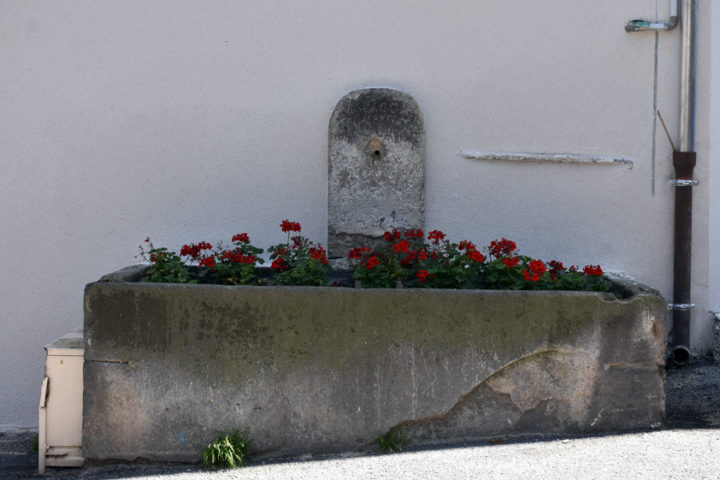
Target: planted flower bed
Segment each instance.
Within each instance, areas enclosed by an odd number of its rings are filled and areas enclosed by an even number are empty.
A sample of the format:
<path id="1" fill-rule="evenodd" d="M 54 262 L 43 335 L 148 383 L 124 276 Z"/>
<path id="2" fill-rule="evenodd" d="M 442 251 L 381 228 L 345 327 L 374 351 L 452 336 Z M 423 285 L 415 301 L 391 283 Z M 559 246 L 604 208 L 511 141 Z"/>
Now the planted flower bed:
<path id="1" fill-rule="evenodd" d="M 362 245 L 351 249 L 347 255 L 354 268 L 352 276 L 364 287 L 389 288 L 398 286 L 430 288 L 612 291 L 614 285 L 604 277 L 600 265 L 587 265 L 581 269 L 575 266 L 565 268 L 562 262 L 555 260 L 547 262 L 518 254 L 515 242 L 504 238 L 492 242 L 487 248 L 487 257 L 470 241 L 450 242 L 442 231 L 433 230 L 425 237 L 421 229 L 394 230 L 384 232 L 383 241 L 374 248 Z M 283 220 L 280 226 L 287 235 L 287 242 L 269 247 L 271 272 L 264 272 L 258 267 L 265 262 L 259 255 L 265 251 L 251 244 L 248 233 L 235 234 L 232 238 L 233 247 L 225 248 L 220 244 L 216 249 L 208 241 L 183 245 L 179 255 L 164 248 L 155 248 L 148 237 L 145 246 L 141 246 L 141 255 L 152 264 L 142 281 L 173 283 L 210 283 L 232 285 L 310 285 L 321 286 L 330 284 L 330 270 L 326 249 L 300 235 L 301 223 Z M 346 283 L 334 280 L 333 285 L 342 286 Z M 623 293 L 615 287 L 614 291 L 619 297 Z"/>
<path id="2" fill-rule="evenodd" d="M 374 444 L 378 436 L 400 434 L 414 445 L 509 434 L 587 432 L 649 428 L 662 423 L 664 410 L 665 303 L 657 293 L 641 286 L 609 281 L 597 265 L 574 269 L 518 255 L 513 243 L 502 238 L 482 253 L 471 242 L 450 243 L 436 230 L 427 237 L 417 230 L 387 232 L 384 246 L 353 248 L 354 278 L 364 287 L 393 286 L 437 288 L 341 288 L 332 284 L 353 286 L 353 278 L 330 272 L 323 248 L 297 236 L 300 225 L 283 222 L 288 242 L 270 248 L 270 271 L 255 269 L 262 252 L 243 233 L 236 236 L 230 249 L 216 248 L 203 243 L 186 245 L 179 255 L 153 246 L 146 252 L 154 263 L 121 270 L 87 286 L 85 294 L 84 455 L 92 459 L 151 459 L 197 461 L 200 450 L 219 432 L 240 429 L 253 439 L 252 450 L 260 456 L 284 456 L 363 449 Z M 287 286 L 301 282 L 330 286 Z"/>

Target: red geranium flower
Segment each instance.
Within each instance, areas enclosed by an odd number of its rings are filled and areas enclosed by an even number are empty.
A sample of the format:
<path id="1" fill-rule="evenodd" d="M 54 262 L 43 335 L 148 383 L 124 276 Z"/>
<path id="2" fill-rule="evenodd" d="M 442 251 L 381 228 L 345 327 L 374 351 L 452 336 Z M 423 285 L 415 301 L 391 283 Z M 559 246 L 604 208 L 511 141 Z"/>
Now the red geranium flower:
<path id="1" fill-rule="evenodd" d="M 416 275 L 417 278 L 419 283 L 423 283 L 427 278 L 432 278 L 433 276 L 428 271 L 423 269 L 417 272 Z"/>
<path id="2" fill-rule="evenodd" d="M 400 238 L 401 236 L 400 232 L 395 227 L 392 231 L 388 231 L 384 232 L 384 237 L 387 242 L 391 243 Z"/>
<path id="3" fill-rule="evenodd" d="M 348 257 L 351 259 L 359 259 L 361 258 L 363 253 L 369 251 L 371 251 L 371 248 L 364 246 L 360 246 L 362 247 L 356 247 L 350 250 Z"/>
<path id="4" fill-rule="evenodd" d="M 551 260 L 548 264 L 552 272 L 563 271 L 565 270 L 563 263 L 559 261 L 555 260 Z"/>
<path id="5" fill-rule="evenodd" d="M 214 257 L 210 256 L 212 257 L 206 257 L 200 260 L 199 263 L 200 266 L 211 268 L 215 266 L 215 262 Z"/>
<path id="6" fill-rule="evenodd" d="M 538 282 L 540 279 L 540 275 L 534 272 L 532 274 L 527 270 L 529 269 L 524 269 L 523 272 L 523 277 L 524 277 L 526 281 Z"/>
<path id="7" fill-rule="evenodd" d="M 237 234 L 232 237 L 232 242 L 236 243 L 237 242 L 248 244 L 250 241 L 249 237 L 247 233 L 239 233 L 241 234 Z"/>
<path id="8" fill-rule="evenodd" d="M 183 256 L 189 256 L 194 259 L 198 258 L 202 250 L 212 250 L 212 245 L 207 242 L 199 242 L 198 244 L 182 245 L 180 254 Z"/>
<path id="9" fill-rule="evenodd" d="M 405 236 L 411 238 L 421 238 L 425 235 L 424 234 L 422 229 L 413 230 L 415 229 L 409 229 L 405 231 Z"/>
<path id="10" fill-rule="evenodd" d="M 515 242 L 507 239 L 503 237 L 500 241 L 492 241 L 490 247 L 490 253 L 497 258 L 501 256 L 508 255 L 512 252 L 517 249 Z"/>
<path id="11" fill-rule="evenodd" d="M 472 242 L 464 240 L 459 243 L 458 248 L 460 250 L 464 250 L 464 249 L 469 252 L 473 250 L 476 250 L 476 247 Z"/>
<path id="12" fill-rule="evenodd" d="M 296 231 L 301 231 L 301 227 L 300 223 L 296 222 L 290 222 L 290 221 L 286 219 L 284 220 L 283 220 L 281 224 L 281 228 L 283 232 Z"/>
<path id="13" fill-rule="evenodd" d="M 530 270 L 535 273 L 539 275 L 543 275 L 546 271 L 546 267 L 544 263 L 540 260 L 531 260 L 528 266 Z"/>
<path id="14" fill-rule="evenodd" d="M 396 253 L 407 253 L 409 249 L 410 245 L 409 241 L 405 240 L 401 240 L 396 243 L 393 247 L 393 252 Z"/>
<path id="15" fill-rule="evenodd" d="M 319 246 L 316 248 L 310 247 L 309 252 L 312 258 L 319 261 L 324 264 L 327 264 L 328 262 L 325 249 L 321 246 Z"/>
<path id="16" fill-rule="evenodd" d="M 589 276 L 601 276 L 603 275 L 603 271 L 600 265 L 594 266 L 592 265 L 588 265 L 584 267 L 584 273 Z"/>
<path id="17" fill-rule="evenodd" d="M 483 262 L 484 258 L 484 257 L 481 253 L 476 250 L 472 250 L 468 252 L 468 254 L 469 258 L 474 261 L 478 263 L 479 263 Z"/>
<path id="18" fill-rule="evenodd" d="M 271 268 L 279 271 L 283 271 L 287 269 L 287 264 L 283 258 L 279 257 L 272 261 Z"/>
<path id="19" fill-rule="evenodd" d="M 440 241 L 444 239 L 445 238 L 445 234 L 441 231 L 437 230 L 432 230 L 428 235 L 428 239 L 432 241 L 435 245 L 438 245 Z"/>
<path id="20" fill-rule="evenodd" d="M 511 268 L 516 266 L 519 262 L 519 258 L 517 257 L 503 257 L 502 262 L 507 268 Z"/>
<path id="21" fill-rule="evenodd" d="M 365 262 L 365 267 L 367 270 L 371 270 L 375 267 L 380 264 L 380 262 L 377 256 L 373 255 L 367 259 L 366 264 Z"/>

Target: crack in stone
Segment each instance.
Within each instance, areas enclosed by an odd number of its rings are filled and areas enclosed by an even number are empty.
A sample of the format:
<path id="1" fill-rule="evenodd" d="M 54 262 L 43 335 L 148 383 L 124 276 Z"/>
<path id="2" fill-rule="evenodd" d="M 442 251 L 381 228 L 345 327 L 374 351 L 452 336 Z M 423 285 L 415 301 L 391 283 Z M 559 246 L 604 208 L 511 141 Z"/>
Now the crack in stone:
<path id="1" fill-rule="evenodd" d="M 529 407 L 522 408 L 513 398 L 511 394 L 489 384 L 494 379 L 508 370 L 516 368 L 517 366 L 530 361 L 534 358 L 559 354 L 571 355 L 578 352 L 575 351 L 557 348 L 551 348 L 549 349 L 542 349 L 513 360 L 505 364 L 479 382 L 474 385 L 465 393 L 460 396 L 458 400 L 451 408 L 444 412 L 433 415 L 429 415 L 414 419 L 410 419 L 404 420 L 391 427 L 389 431 L 394 432 L 417 426 L 421 426 L 425 424 L 430 424 L 447 420 L 451 415 L 461 409 L 480 388 L 485 387 L 490 391 L 499 396 L 506 397 L 506 402 L 511 410 L 516 410 L 518 415 L 514 422 L 508 417 L 509 425 L 511 426 L 519 421 L 526 414 L 535 410 L 542 404 L 546 404 L 553 397 L 544 396 L 538 399 Z"/>

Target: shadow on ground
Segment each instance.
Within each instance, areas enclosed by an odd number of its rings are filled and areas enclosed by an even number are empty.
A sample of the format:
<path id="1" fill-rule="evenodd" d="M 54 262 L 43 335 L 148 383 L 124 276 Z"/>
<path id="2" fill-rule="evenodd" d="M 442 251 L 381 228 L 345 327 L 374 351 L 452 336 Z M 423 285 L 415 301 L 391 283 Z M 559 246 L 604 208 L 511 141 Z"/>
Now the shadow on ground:
<path id="1" fill-rule="evenodd" d="M 673 367 L 667 370 L 666 395 L 666 428 L 687 428 L 720 427 L 720 362 L 716 361 L 709 357 L 693 358 L 685 365 L 681 367 Z"/>

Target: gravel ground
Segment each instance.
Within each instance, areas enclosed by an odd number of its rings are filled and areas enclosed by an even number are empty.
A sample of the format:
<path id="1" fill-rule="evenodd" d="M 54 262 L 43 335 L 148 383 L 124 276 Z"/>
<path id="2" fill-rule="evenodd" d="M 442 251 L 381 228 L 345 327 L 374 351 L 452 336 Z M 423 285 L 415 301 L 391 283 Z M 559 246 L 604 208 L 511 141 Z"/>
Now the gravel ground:
<path id="1" fill-rule="evenodd" d="M 482 475 L 487 478 L 530 479 L 593 479 L 622 478 L 645 479 L 720 479 L 720 363 L 705 359 L 693 359 L 685 366 L 668 369 L 666 427 L 658 431 L 587 437 L 583 436 L 512 439 L 500 438 L 468 445 L 455 445 L 432 449 L 419 449 L 393 455 L 377 455 L 370 452 L 358 452 L 335 456 L 309 457 L 283 462 L 252 464 L 245 468 L 231 471 L 205 472 L 196 465 L 138 464 L 93 465 L 80 468 L 49 468 L 45 476 L 37 475 L 37 455 L 29 453 L 35 433 L 28 431 L 0 432 L 0 479 L 33 478 L 130 479 L 344 479 L 373 479 L 476 478 Z"/>

